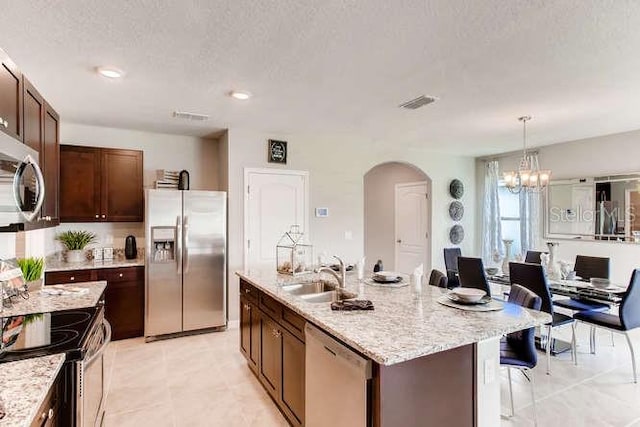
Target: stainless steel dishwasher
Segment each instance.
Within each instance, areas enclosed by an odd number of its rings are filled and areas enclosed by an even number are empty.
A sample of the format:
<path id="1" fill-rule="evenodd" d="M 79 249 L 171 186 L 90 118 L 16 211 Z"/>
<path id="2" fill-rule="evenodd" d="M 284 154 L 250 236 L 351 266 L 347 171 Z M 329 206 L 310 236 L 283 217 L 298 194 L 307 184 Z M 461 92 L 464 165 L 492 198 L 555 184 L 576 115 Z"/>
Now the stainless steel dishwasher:
<path id="1" fill-rule="evenodd" d="M 355 427 L 367 425 L 368 400 L 368 382 L 371 378 L 371 361 L 364 358 L 317 328 L 307 323 L 305 327 L 306 346 L 305 393 L 305 426 L 310 427 L 323 427 L 327 426 L 338 427 Z"/>

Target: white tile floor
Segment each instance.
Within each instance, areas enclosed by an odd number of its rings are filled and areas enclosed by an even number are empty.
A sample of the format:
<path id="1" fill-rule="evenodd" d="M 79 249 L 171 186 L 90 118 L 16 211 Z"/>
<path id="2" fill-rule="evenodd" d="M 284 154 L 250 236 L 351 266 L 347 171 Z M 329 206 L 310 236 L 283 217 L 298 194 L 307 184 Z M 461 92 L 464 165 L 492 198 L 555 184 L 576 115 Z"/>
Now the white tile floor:
<path id="1" fill-rule="evenodd" d="M 105 423 L 107 427 L 148 426 L 287 426 L 285 420 L 248 368 L 238 349 L 238 328 L 224 332 L 146 343 L 141 339 L 112 342 L 107 353 L 108 388 Z M 538 421 L 539 426 L 640 426 L 640 384 L 633 384 L 628 348 L 623 336 L 616 334 L 615 347 L 611 345 L 609 333 L 603 331 L 598 334 L 598 351 L 596 355 L 590 355 L 587 334 L 588 328 L 581 325 L 578 351 L 579 367 L 574 367 L 568 353 L 552 358 L 552 374 L 548 377 L 545 372 L 545 360 L 541 352 L 538 366 L 534 371 Z M 533 415 L 528 382 L 518 373 L 513 372 L 516 417 L 503 420 L 502 426 L 533 426 Z M 503 414 L 507 413 L 506 372 L 502 374 Z M 571 327 L 560 333 L 569 339 Z M 633 338 L 640 352 L 640 335 Z"/>

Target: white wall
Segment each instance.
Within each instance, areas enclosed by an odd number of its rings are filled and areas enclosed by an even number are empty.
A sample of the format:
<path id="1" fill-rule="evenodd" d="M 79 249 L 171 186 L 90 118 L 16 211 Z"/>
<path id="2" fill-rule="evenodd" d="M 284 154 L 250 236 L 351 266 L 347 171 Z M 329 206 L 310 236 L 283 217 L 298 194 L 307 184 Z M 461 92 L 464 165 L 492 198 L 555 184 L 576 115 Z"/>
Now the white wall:
<path id="1" fill-rule="evenodd" d="M 367 257 L 366 263 L 367 269 L 371 269 L 378 259 L 382 260 L 385 270 L 396 270 L 395 259 L 396 238 L 395 233 L 395 184 L 413 182 L 428 181 L 428 177 L 424 173 L 409 165 L 395 162 L 391 162 L 376 166 L 365 174 L 364 179 L 364 253 Z M 423 267 L 428 270 L 431 259 L 429 259 L 428 264 Z"/>
<path id="2" fill-rule="evenodd" d="M 452 199 L 448 193 L 449 182 L 454 178 L 460 178 L 467 187 L 463 200 L 466 210 L 463 222 L 467 233 L 465 240 L 461 246 L 467 254 L 474 249 L 475 183 L 474 158 L 441 154 L 419 149 L 403 149 L 393 141 L 355 140 L 341 135 L 289 135 L 267 134 L 238 129 L 230 129 L 228 134 L 229 158 L 229 291 L 230 319 L 238 319 L 238 280 L 233 272 L 243 268 L 243 172 L 245 167 L 268 167 L 310 171 L 310 205 L 312 212 L 315 207 L 328 207 L 331 213 L 328 218 L 311 217 L 309 234 L 315 253 L 325 252 L 344 256 L 347 261 L 354 262 L 364 255 L 364 204 L 363 181 L 365 173 L 377 164 L 392 161 L 411 163 L 421 169 L 432 179 L 433 209 L 432 228 L 433 232 L 432 263 L 434 268 L 444 268 L 442 248 L 450 245 L 448 238 L 449 229 L 453 224 L 448 215 L 447 206 Z M 269 138 L 287 140 L 289 144 L 288 165 L 280 166 L 267 163 L 266 143 Z M 345 231 L 350 231 L 354 237 L 350 240 L 345 240 Z"/>
<path id="3" fill-rule="evenodd" d="M 190 188 L 196 190 L 218 190 L 220 183 L 220 165 L 218 141 L 196 137 L 157 133 L 134 130 L 93 126 L 62 122 L 60 128 L 61 144 L 142 150 L 144 167 L 144 188 L 153 188 L 157 169 L 178 170 L 187 169 L 190 174 Z M 82 229 L 97 233 L 99 242 L 93 246 L 112 246 L 118 248 L 124 247 L 124 238 L 131 233 L 137 238 L 139 247 L 144 247 L 144 223 L 65 223 L 54 229 L 47 229 L 45 240 L 45 253 L 49 254 L 62 249 L 61 245 L 54 240 L 55 233 L 71 229 Z"/>
<path id="4" fill-rule="evenodd" d="M 538 148 L 541 167 L 552 170 L 552 180 L 556 180 L 640 172 L 640 131 L 635 131 L 568 142 Z M 576 254 L 596 256 L 611 257 L 612 280 L 620 283 L 628 283 L 632 270 L 640 266 L 640 244 L 597 242 L 586 242 L 552 239 L 560 243 L 558 251 L 560 259 L 574 261 Z M 478 212 L 482 212 L 481 192 L 483 191 L 483 174 L 484 162 L 478 160 Z M 500 159 L 500 171 L 517 169 L 518 155 Z M 478 226 L 477 251 L 481 246 L 481 222 Z M 542 238 L 537 249 L 546 249 L 545 243 L 547 239 Z M 540 232 L 545 232 L 542 226 Z"/>

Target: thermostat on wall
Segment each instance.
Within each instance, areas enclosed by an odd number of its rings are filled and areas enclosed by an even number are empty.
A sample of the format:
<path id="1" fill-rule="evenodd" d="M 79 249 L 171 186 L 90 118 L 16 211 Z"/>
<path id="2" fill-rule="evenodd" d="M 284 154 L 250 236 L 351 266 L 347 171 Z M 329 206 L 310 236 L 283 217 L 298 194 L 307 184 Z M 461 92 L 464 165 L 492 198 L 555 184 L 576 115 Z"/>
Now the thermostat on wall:
<path id="1" fill-rule="evenodd" d="M 320 218 L 321 217 L 328 217 L 329 215 L 329 209 L 325 207 L 320 207 L 322 208 L 315 208 L 315 216 Z"/>

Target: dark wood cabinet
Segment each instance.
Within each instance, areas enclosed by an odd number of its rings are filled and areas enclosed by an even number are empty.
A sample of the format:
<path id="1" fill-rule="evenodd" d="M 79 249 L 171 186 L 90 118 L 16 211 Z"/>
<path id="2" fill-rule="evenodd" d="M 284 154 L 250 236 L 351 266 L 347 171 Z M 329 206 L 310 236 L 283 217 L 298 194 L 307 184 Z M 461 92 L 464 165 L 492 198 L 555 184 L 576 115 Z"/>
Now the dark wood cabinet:
<path id="1" fill-rule="evenodd" d="M 41 155 L 43 148 L 44 140 L 44 121 L 45 103 L 44 99 L 30 82 L 26 79 L 24 79 L 24 143 Z M 43 163 L 42 158 L 40 155 L 39 164 L 42 169 Z"/>
<path id="2" fill-rule="evenodd" d="M 274 399 L 278 401 L 280 390 L 280 385 L 282 378 L 282 369 L 281 365 L 282 361 L 281 343 L 282 335 L 278 325 L 267 315 L 262 315 L 260 318 L 260 352 L 259 377 L 262 383 Z"/>
<path id="3" fill-rule="evenodd" d="M 40 153 L 41 163 L 43 167 L 43 173 L 45 181 L 45 199 L 42 208 L 42 217 L 49 217 L 55 219 L 59 219 L 59 166 L 60 149 L 59 126 L 60 118 L 56 111 L 45 101 L 44 106 L 43 133 L 43 142 L 42 149 Z"/>
<path id="4" fill-rule="evenodd" d="M 280 391 L 280 400 L 282 403 L 282 408 L 290 422 L 295 425 L 304 425 L 305 403 L 305 344 L 300 340 L 283 328 L 281 342 L 282 346 L 281 351 L 282 363 L 282 375 Z"/>
<path id="5" fill-rule="evenodd" d="M 23 81 L 21 73 L 13 62 L 4 51 L 0 50 L 0 131 L 5 133 L 21 141 L 23 140 Z"/>
<path id="6" fill-rule="evenodd" d="M 304 319 L 245 281 L 240 281 L 240 350 L 251 368 L 292 426 L 304 426 L 305 397 L 305 366 Z"/>
<path id="7" fill-rule="evenodd" d="M 50 388 L 43 402 L 36 412 L 35 416 L 29 427 L 62 426 L 60 414 L 63 409 L 63 403 L 65 399 L 64 392 L 64 374 L 62 370 Z"/>
<path id="8" fill-rule="evenodd" d="M 144 218 L 143 179 L 143 156 L 142 151 L 63 145 L 60 148 L 60 218 L 62 222 L 142 222 Z"/>
<path id="9" fill-rule="evenodd" d="M 102 269 L 98 270 L 98 280 L 107 280 L 107 287 L 105 293 L 105 316 L 112 328 L 112 339 L 117 340 L 142 336 L 144 332 L 144 306 L 145 302 L 144 275 L 144 267 L 124 267 L 126 268 Z"/>
<path id="10" fill-rule="evenodd" d="M 243 296 L 240 300 L 240 348 L 248 363 L 250 368 L 256 373 L 258 372 L 260 340 L 260 326 L 259 311 L 255 305 Z"/>
<path id="11" fill-rule="evenodd" d="M 112 327 L 112 339 L 116 340 L 143 336 L 144 330 L 145 284 L 143 266 L 92 269 L 46 272 L 45 277 L 45 285 L 76 283 L 100 280 L 108 282 L 105 291 L 105 316 Z"/>

